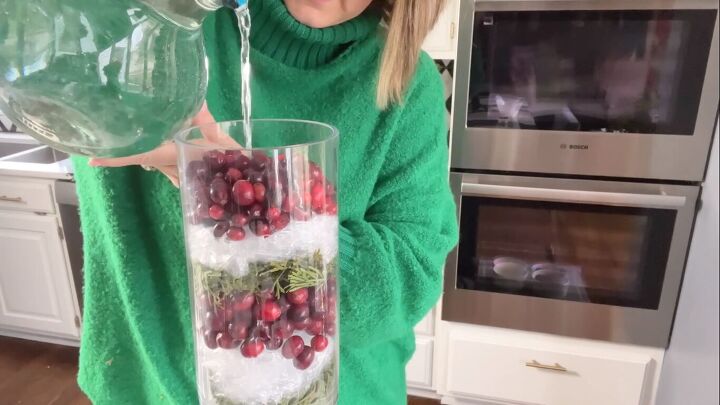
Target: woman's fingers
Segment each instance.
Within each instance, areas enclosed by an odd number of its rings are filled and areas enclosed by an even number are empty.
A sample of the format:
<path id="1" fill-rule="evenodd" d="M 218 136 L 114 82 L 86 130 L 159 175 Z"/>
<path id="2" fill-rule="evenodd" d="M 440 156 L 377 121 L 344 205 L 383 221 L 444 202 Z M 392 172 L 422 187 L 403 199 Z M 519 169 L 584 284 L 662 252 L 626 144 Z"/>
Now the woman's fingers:
<path id="1" fill-rule="evenodd" d="M 192 125 L 198 127 L 206 143 L 196 139 L 195 143 L 200 144 L 207 144 L 220 146 L 222 147 L 236 149 L 242 147 L 233 138 L 223 131 L 220 125 L 208 125 L 211 124 L 216 124 L 216 120 L 212 115 L 209 110 L 206 103 L 204 103 L 197 115 L 192 120 Z"/>
<path id="2" fill-rule="evenodd" d="M 177 188 L 179 188 L 179 174 L 177 166 L 163 166 L 161 167 L 157 167 L 157 170 L 164 174 L 173 184 Z"/>
<path id="3" fill-rule="evenodd" d="M 172 141 L 161 145 L 157 148 L 148 152 L 125 157 L 113 158 L 94 158 L 89 161 L 90 166 L 115 167 L 121 167 L 133 165 L 149 166 L 156 167 L 177 165 L 177 150 L 176 146 Z"/>

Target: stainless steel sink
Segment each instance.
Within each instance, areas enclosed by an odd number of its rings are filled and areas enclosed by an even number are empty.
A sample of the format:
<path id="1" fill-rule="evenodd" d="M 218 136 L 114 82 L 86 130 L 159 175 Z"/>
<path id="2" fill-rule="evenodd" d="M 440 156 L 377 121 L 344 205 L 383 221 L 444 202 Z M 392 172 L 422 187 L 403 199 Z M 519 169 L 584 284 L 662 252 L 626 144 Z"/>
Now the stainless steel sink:
<path id="1" fill-rule="evenodd" d="M 15 162 L 41 164 L 48 164 L 58 162 L 69 158 L 69 155 L 63 152 L 57 151 L 47 146 L 40 146 L 12 155 L 0 160 L 7 162 Z"/>

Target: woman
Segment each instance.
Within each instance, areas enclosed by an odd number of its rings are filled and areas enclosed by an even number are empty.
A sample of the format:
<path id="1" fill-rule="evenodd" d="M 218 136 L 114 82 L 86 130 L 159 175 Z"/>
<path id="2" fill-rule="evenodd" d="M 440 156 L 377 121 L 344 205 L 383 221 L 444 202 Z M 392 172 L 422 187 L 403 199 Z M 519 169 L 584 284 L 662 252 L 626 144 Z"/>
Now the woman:
<path id="1" fill-rule="evenodd" d="M 455 211 L 447 180 L 447 148 L 443 90 L 438 73 L 428 55 L 418 56 L 420 46 L 441 8 L 442 0 L 251 0 L 252 21 L 253 113 L 256 118 L 299 118 L 331 123 L 341 132 L 340 152 L 341 352 L 340 404 L 400 404 L 406 401 L 404 368 L 414 349 L 413 327 L 439 298 L 443 262 L 457 239 Z M 93 167 L 76 162 L 86 249 L 85 313 L 79 384 L 96 404 L 196 403 L 191 325 L 178 191 L 160 171 L 176 183 L 175 150 L 171 144 L 136 157 L 90 161 Z M 217 121 L 241 118 L 239 95 L 239 44 L 235 16 L 227 9 L 210 16 L 204 27 L 210 70 L 207 105 Z M 213 118 L 205 109 L 196 119 L 196 124 Z M 388 23 L 384 36 L 378 26 L 381 17 Z M 159 169 L 148 173 L 137 165 Z"/>

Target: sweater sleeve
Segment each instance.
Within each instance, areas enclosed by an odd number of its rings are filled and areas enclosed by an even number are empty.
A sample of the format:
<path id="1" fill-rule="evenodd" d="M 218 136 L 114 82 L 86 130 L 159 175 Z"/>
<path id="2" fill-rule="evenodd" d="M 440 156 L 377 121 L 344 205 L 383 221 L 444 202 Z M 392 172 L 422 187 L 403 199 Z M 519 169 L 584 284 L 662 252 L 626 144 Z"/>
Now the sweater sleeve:
<path id="1" fill-rule="evenodd" d="M 448 253 L 457 242 L 456 208 L 449 187 L 447 133 L 443 88 L 434 66 L 429 67 L 426 59 L 425 74 L 418 75 L 422 80 L 411 89 L 393 133 L 391 142 L 364 219 L 343 221 L 340 230 L 341 329 L 343 344 L 363 346 L 404 336 L 417 324 L 436 302 L 442 289 L 443 264 Z"/>

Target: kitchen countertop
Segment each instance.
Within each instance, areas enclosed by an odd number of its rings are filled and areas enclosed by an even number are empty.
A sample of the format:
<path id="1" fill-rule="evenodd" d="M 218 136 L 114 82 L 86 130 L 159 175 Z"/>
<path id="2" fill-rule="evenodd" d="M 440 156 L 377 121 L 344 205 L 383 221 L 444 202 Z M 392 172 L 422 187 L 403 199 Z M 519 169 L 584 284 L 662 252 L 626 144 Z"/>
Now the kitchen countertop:
<path id="1" fill-rule="evenodd" d="M 21 133 L 9 133 L 5 132 L 0 134 L 0 145 L 5 144 L 11 144 L 29 145 L 29 149 L 18 149 L 18 151 L 4 156 L 0 159 L 0 176 L 26 177 L 56 180 L 72 180 L 74 171 L 72 164 L 69 158 L 49 163 L 38 163 L 18 161 L 9 161 L 6 159 L 28 152 L 32 152 L 32 148 L 38 148 L 44 145 L 26 135 Z"/>
<path id="2" fill-rule="evenodd" d="M 74 171 L 70 159 L 66 159 L 55 163 L 43 164 L 19 162 L 6 162 L 0 161 L 0 176 L 28 177 L 37 178 L 61 180 L 73 180 L 73 175 Z"/>

